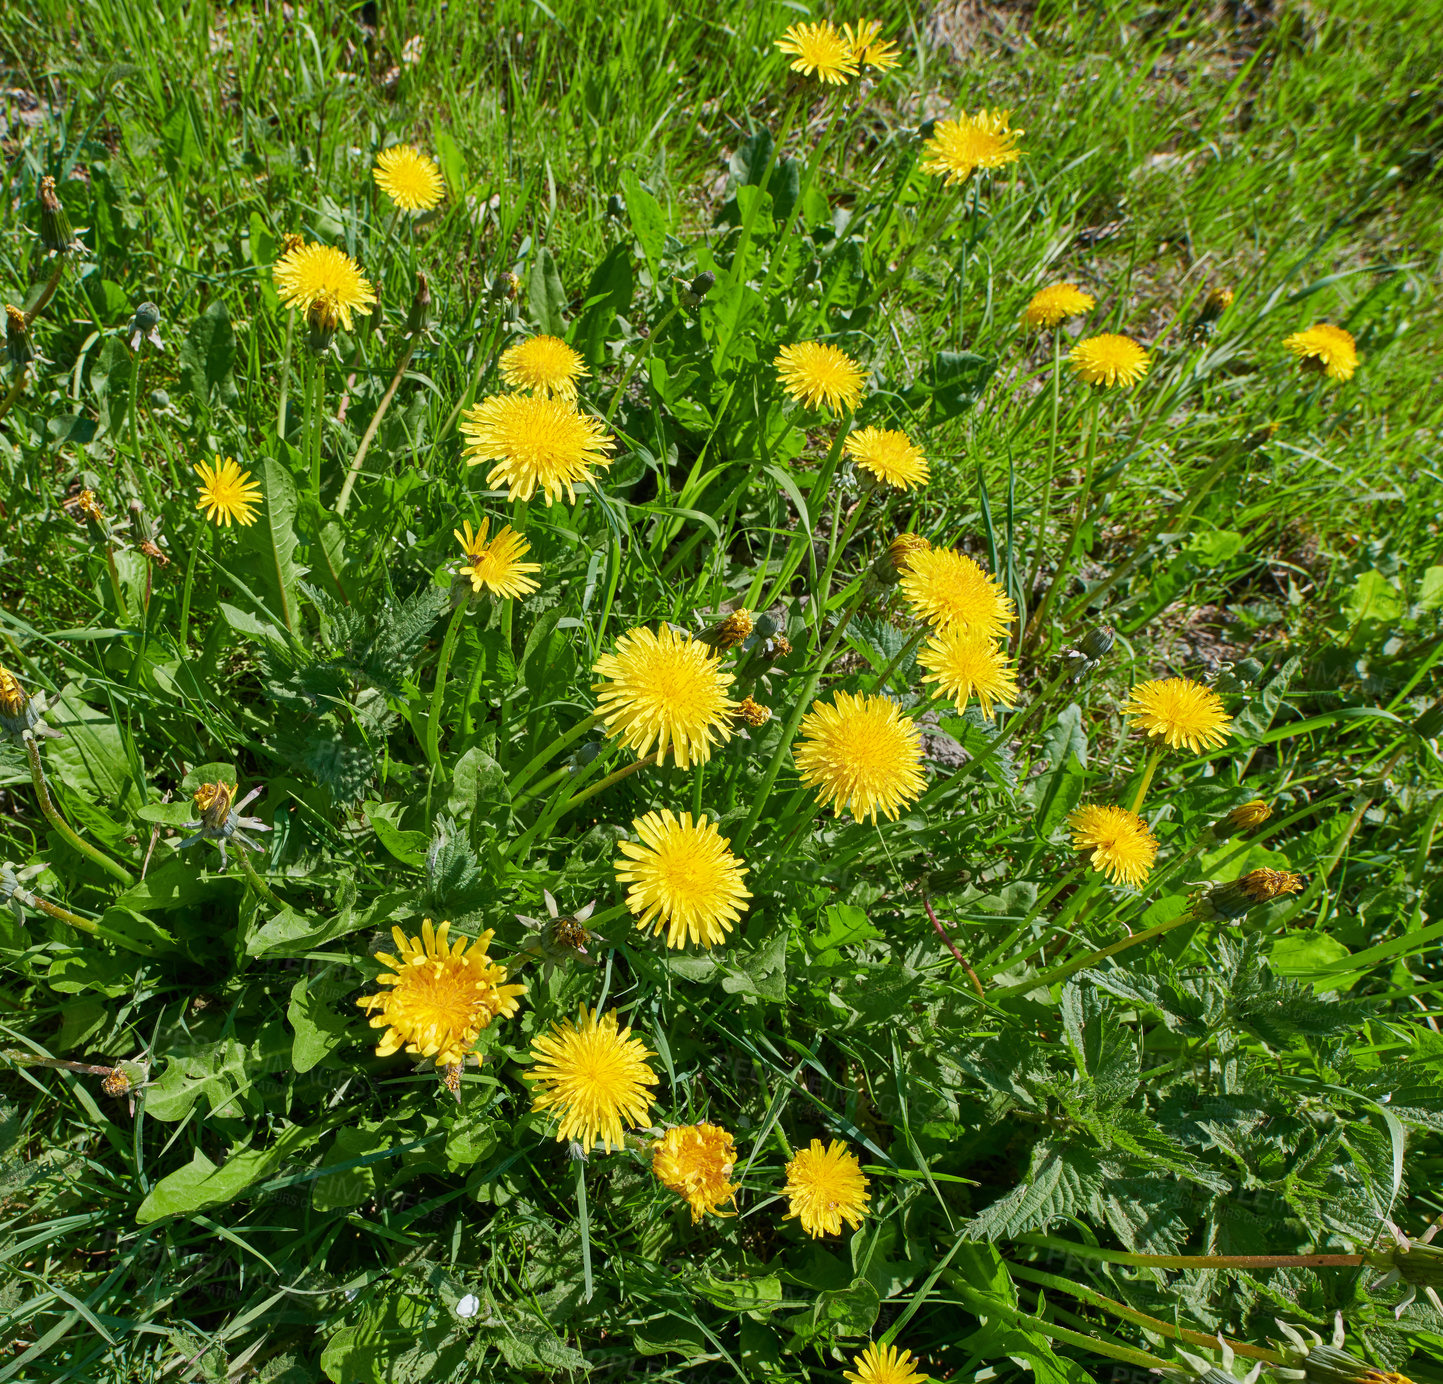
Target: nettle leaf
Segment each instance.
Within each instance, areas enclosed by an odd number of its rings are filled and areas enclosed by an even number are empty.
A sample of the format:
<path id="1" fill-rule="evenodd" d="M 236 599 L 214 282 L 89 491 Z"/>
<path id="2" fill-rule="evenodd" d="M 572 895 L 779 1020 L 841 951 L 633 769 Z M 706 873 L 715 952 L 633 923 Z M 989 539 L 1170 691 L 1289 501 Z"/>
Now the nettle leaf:
<path id="1" fill-rule="evenodd" d="M 1031 1167 L 1020 1185 L 997 1200 L 966 1224 L 962 1232 L 965 1238 L 992 1241 L 1012 1238 L 1031 1231 L 1044 1230 L 1057 1221 L 1072 1216 L 1100 1218 L 1101 1209 L 1100 1194 L 1105 1182 L 1103 1168 L 1095 1154 L 1071 1144 L 1058 1148 L 1044 1142 L 1035 1147 Z"/>

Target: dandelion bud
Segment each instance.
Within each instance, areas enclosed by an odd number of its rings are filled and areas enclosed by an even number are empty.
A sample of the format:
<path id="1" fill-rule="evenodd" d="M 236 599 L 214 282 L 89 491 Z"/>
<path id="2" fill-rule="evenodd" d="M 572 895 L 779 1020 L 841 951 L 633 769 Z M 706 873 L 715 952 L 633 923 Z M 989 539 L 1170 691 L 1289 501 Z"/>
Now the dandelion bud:
<path id="1" fill-rule="evenodd" d="M 107 1096 L 118 1097 L 126 1095 L 130 1092 L 132 1083 L 129 1077 L 119 1066 L 110 1070 L 102 1082 L 102 1090 Z"/>
<path id="2" fill-rule="evenodd" d="M 770 708 L 760 705 L 752 697 L 747 696 L 738 704 L 735 714 L 742 723 L 753 728 L 758 728 L 764 725 L 771 719 L 772 713 Z"/>
<path id="3" fill-rule="evenodd" d="M 65 253 L 76 248 L 75 237 L 70 223 L 56 191 L 55 179 L 47 175 L 41 179 L 39 195 L 40 205 L 40 240 L 45 249 L 58 253 Z"/>
<path id="4" fill-rule="evenodd" d="M 22 369 L 35 359 L 33 342 L 30 335 L 29 324 L 23 312 L 11 305 L 6 304 L 7 329 L 6 342 L 8 356 L 12 365 L 18 369 Z"/>
<path id="5" fill-rule="evenodd" d="M 1215 287 L 1205 297 L 1201 311 L 1201 321 L 1214 321 L 1233 304 L 1235 296 L 1232 287 Z"/>
<path id="6" fill-rule="evenodd" d="M 751 614 L 745 607 L 733 611 L 701 633 L 697 638 L 719 654 L 739 646 L 751 635 L 754 626 Z"/>
<path id="7" fill-rule="evenodd" d="M 1254 908 L 1279 897 L 1300 891 L 1304 884 L 1304 877 L 1290 872 L 1258 868 L 1233 881 L 1208 885 L 1194 896 L 1192 908 L 1193 917 L 1200 921 L 1220 920 L 1239 921 Z"/>
<path id="8" fill-rule="evenodd" d="M 308 346 L 312 353 L 319 356 L 327 351 L 340 324 L 339 308 L 335 297 L 330 294 L 323 294 L 312 302 L 307 309 Z"/>
<path id="9" fill-rule="evenodd" d="M 897 585 L 905 573 L 911 560 L 916 554 L 930 550 L 932 544 L 925 538 L 915 533 L 903 533 L 896 536 L 874 564 L 872 571 L 877 580 L 888 586 Z"/>
<path id="10" fill-rule="evenodd" d="M 1273 1368 L 1280 1377 L 1309 1384 L 1412 1384 L 1406 1377 L 1399 1373 L 1383 1371 L 1358 1359 L 1338 1346 L 1323 1343 L 1315 1337 L 1314 1343 L 1307 1342 L 1297 1331 L 1283 1323 L 1278 1322 L 1295 1348 L 1284 1347 L 1284 1364 Z"/>
<path id="11" fill-rule="evenodd" d="M 1443 698 L 1440 698 L 1424 711 L 1412 725 L 1413 731 L 1423 740 L 1433 740 L 1443 733 Z"/>
<path id="12" fill-rule="evenodd" d="M 154 303 L 144 302 L 137 306 L 127 330 L 127 344 L 132 351 L 138 351 L 142 343 L 147 341 L 158 348 L 163 348 L 163 343 L 156 329 L 160 320 L 160 311 Z"/>
<path id="13" fill-rule="evenodd" d="M 542 889 L 549 916 L 542 920 L 517 914 L 517 920 L 538 934 L 528 950 L 541 957 L 548 972 L 557 965 L 575 961 L 595 966 L 596 960 L 588 954 L 587 945 L 591 939 L 591 933 L 585 925 L 595 910 L 595 899 L 571 914 L 561 915 L 555 898 L 548 890 Z"/>
<path id="14" fill-rule="evenodd" d="M 1258 799 L 1244 803 L 1230 810 L 1219 825 L 1237 832 L 1252 829 L 1266 822 L 1273 814 L 1273 808 L 1266 801 Z"/>
<path id="15" fill-rule="evenodd" d="M 1106 626 L 1098 626 L 1089 630 L 1080 642 L 1079 651 L 1087 658 L 1095 662 L 1106 656 L 1114 646 L 1116 638 L 1114 630 Z"/>
<path id="16" fill-rule="evenodd" d="M 498 275 L 493 282 L 491 293 L 492 298 L 497 301 L 515 301 L 519 295 L 520 287 L 520 277 L 513 272 L 507 271 Z"/>
<path id="17" fill-rule="evenodd" d="M 0 665 L 0 727 L 16 744 L 20 743 L 25 732 L 29 731 L 39 722 L 41 709 L 25 691 L 15 676 Z"/>
<path id="18" fill-rule="evenodd" d="M 413 338 L 424 332 L 429 324 L 432 299 L 427 275 L 422 271 L 417 271 L 417 286 L 405 326 L 405 334 Z"/>
<path id="19" fill-rule="evenodd" d="M 690 292 L 699 299 L 705 297 L 716 284 L 716 275 L 711 270 L 703 271 L 694 278 L 689 286 Z"/>
<path id="20" fill-rule="evenodd" d="M 621 219 L 626 213 L 626 205 L 622 195 L 613 193 L 608 198 L 605 214 L 608 218 Z"/>
<path id="21" fill-rule="evenodd" d="M 242 815 L 242 810 L 263 791 L 258 786 L 237 803 L 233 800 L 237 786 L 223 782 L 201 784 L 195 791 L 192 799 L 199 819 L 185 824 L 195 834 L 179 842 L 178 849 L 185 849 L 202 840 L 210 840 L 219 848 L 223 869 L 227 862 L 227 844 L 234 843 L 243 849 L 262 850 L 261 844 L 247 834 L 247 830 L 270 831 L 270 827 L 255 818 Z"/>
<path id="22" fill-rule="evenodd" d="M 924 121 L 917 130 L 917 137 L 919 141 L 925 143 L 933 139 L 938 121 L 935 116 Z"/>

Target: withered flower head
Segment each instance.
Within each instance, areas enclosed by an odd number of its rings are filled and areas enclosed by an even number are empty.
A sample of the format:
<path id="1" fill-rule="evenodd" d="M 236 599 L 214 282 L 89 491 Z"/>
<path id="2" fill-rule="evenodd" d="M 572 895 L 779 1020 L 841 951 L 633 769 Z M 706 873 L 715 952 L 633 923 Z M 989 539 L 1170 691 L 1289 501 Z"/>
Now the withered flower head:
<path id="1" fill-rule="evenodd" d="M 764 725 L 771 719 L 772 713 L 771 709 L 757 703 L 752 697 L 747 696 L 739 703 L 736 714 L 743 723 L 754 728 L 758 728 Z"/>
<path id="2" fill-rule="evenodd" d="M 750 638 L 754 625 L 750 611 L 743 607 L 728 614 L 697 636 L 701 642 L 708 645 L 718 654 L 737 647 Z"/>

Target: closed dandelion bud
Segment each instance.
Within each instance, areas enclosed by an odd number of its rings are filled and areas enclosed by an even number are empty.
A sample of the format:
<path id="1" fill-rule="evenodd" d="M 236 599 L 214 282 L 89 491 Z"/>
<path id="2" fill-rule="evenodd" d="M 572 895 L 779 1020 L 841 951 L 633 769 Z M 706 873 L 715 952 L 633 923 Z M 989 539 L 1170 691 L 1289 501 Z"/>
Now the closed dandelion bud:
<path id="1" fill-rule="evenodd" d="M 750 612 L 744 606 L 730 613 L 697 636 L 699 641 L 707 645 L 719 654 L 737 647 L 749 638 L 753 630 L 753 620 Z"/>
<path id="2" fill-rule="evenodd" d="M 1305 882 L 1302 875 L 1259 867 L 1234 881 L 1210 884 L 1193 896 L 1192 916 L 1200 921 L 1240 921 L 1254 908 L 1278 898 L 1301 890 Z"/>
<path id="3" fill-rule="evenodd" d="M 340 315 L 337 303 L 331 295 L 325 294 L 315 299 L 307 308 L 306 315 L 308 334 L 308 346 L 313 354 L 320 355 L 327 351 L 340 324 Z"/>
<path id="4" fill-rule="evenodd" d="M 1095 662 L 1106 656 L 1114 646 L 1116 638 L 1114 630 L 1106 626 L 1098 626 L 1088 631 L 1079 645 L 1079 651 L 1087 658 Z"/>
<path id="5" fill-rule="evenodd" d="M 904 533 L 895 537 L 873 566 L 873 575 L 885 585 L 891 586 L 899 583 L 905 573 L 912 558 L 918 553 L 930 550 L 931 543 L 919 534 Z"/>
<path id="6" fill-rule="evenodd" d="M 6 345 L 9 359 L 12 365 L 21 370 L 36 358 L 28 322 L 23 312 L 11 305 L 6 305 L 7 326 Z"/>
<path id="7" fill-rule="evenodd" d="M 1202 321 L 1214 321 L 1233 304 L 1235 294 L 1231 287 L 1215 287 L 1209 292 L 1204 300 L 1201 312 Z"/>
<path id="8" fill-rule="evenodd" d="M 614 193 L 608 197 L 605 214 L 608 218 L 621 219 L 626 213 L 626 204 L 622 196 Z"/>
<path id="9" fill-rule="evenodd" d="M 699 299 L 705 297 L 716 284 L 716 274 L 709 270 L 700 272 L 689 284 L 690 292 Z"/>
<path id="10" fill-rule="evenodd" d="M 427 275 L 422 271 L 417 271 L 417 288 L 409 311 L 404 334 L 414 337 L 425 331 L 429 324 L 432 299 Z"/>
<path id="11" fill-rule="evenodd" d="M 56 191 L 55 179 L 47 175 L 41 179 L 39 196 L 40 206 L 40 240 L 45 249 L 58 253 L 65 253 L 75 248 L 75 237 L 66 213 Z"/>
<path id="12" fill-rule="evenodd" d="M 493 282 L 492 289 L 492 298 L 498 301 L 515 301 L 519 295 L 520 285 L 519 276 L 512 272 L 507 271 L 498 275 Z"/>
<path id="13" fill-rule="evenodd" d="M 1249 801 L 1231 809 L 1218 825 L 1222 828 L 1237 832 L 1253 829 L 1267 821 L 1273 814 L 1273 809 L 1269 803 L 1261 799 Z"/>
<path id="14" fill-rule="evenodd" d="M 1443 698 L 1440 698 L 1424 711 L 1412 725 L 1413 731 L 1423 740 L 1433 740 L 1443 733 Z"/>
<path id="15" fill-rule="evenodd" d="M 1283 1378 L 1310 1384 L 1411 1384 L 1407 1377 L 1399 1373 L 1385 1371 L 1358 1359 L 1345 1350 L 1325 1343 L 1309 1344 L 1294 1332 L 1289 1331 L 1290 1338 L 1300 1343 L 1298 1349 L 1284 1350 L 1285 1364 L 1275 1370 Z"/>
<path id="16" fill-rule="evenodd" d="M 753 728 L 758 728 L 765 725 L 771 718 L 772 712 L 770 708 L 760 705 L 752 698 L 748 696 L 739 703 L 735 714 L 742 723 Z"/>
<path id="17" fill-rule="evenodd" d="M 23 736 L 40 722 L 41 709 L 36 700 L 27 694 L 15 676 L 0 665 L 0 728 L 17 744 L 21 743 Z"/>
<path id="18" fill-rule="evenodd" d="M 163 348 L 163 343 L 156 330 L 160 320 L 160 311 L 154 303 L 144 302 L 136 307 L 127 331 L 127 344 L 132 351 L 138 351 L 143 342 L 148 341 L 158 348 Z"/>

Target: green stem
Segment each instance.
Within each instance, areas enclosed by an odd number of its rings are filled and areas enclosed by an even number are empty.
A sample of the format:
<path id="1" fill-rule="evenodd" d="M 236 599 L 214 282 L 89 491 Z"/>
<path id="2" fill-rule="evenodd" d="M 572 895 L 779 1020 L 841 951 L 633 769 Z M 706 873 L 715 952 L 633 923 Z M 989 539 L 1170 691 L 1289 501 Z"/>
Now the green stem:
<path id="1" fill-rule="evenodd" d="M 603 718 L 598 714 L 594 714 L 580 721 L 569 730 L 558 736 L 534 756 L 520 771 L 513 775 L 511 782 L 511 792 L 513 799 L 519 796 L 533 774 L 555 754 L 600 724 Z"/>
<path id="2" fill-rule="evenodd" d="M 834 518 L 831 546 L 828 563 L 820 585 L 821 599 L 825 602 L 836 567 L 853 536 L 871 497 L 870 490 L 860 498 L 839 539 Z"/>
<path id="3" fill-rule="evenodd" d="M 1149 755 L 1142 777 L 1134 794 L 1130 810 L 1135 815 L 1139 814 L 1149 788 L 1164 751 L 1164 746 L 1160 744 L 1153 747 Z"/>
<path id="4" fill-rule="evenodd" d="M 572 770 L 571 766 L 565 764 L 540 780 L 534 785 L 512 796 L 512 806 L 516 807 L 544 793 L 570 774 Z"/>
<path id="5" fill-rule="evenodd" d="M 321 480 L 324 386 L 324 356 L 312 355 L 310 397 L 308 406 L 309 428 L 307 443 L 310 454 L 312 491 L 319 503 L 321 492 Z"/>
<path id="6" fill-rule="evenodd" d="M 1025 590 L 1029 593 L 1034 589 L 1044 554 L 1046 533 L 1049 520 L 1057 446 L 1060 403 L 1060 384 L 1061 338 L 1060 331 L 1053 329 L 1053 351 L 1050 431 L 1044 483 L 1038 519 L 1039 528 L 1032 563 Z"/>
<path id="7" fill-rule="evenodd" d="M 765 805 L 778 775 L 784 757 L 789 753 L 797 730 L 809 707 L 816 689 L 853 616 L 857 613 L 869 592 L 870 583 L 864 581 L 858 594 L 838 623 L 829 641 L 820 654 L 817 665 L 809 677 L 793 708 L 764 776 L 762 783 L 755 794 L 747 817 L 732 836 L 732 850 L 737 853 L 743 848 Z"/>
<path id="8" fill-rule="evenodd" d="M 930 631 L 929 626 L 921 625 L 888 664 L 874 682 L 872 689 L 873 694 L 881 694 L 885 692 L 889 679 L 900 665 Z"/>
<path id="9" fill-rule="evenodd" d="M 97 935 L 99 930 L 97 924 L 41 897 L 28 890 L 17 890 L 17 896 L 22 904 L 34 908 L 50 917 L 68 924 L 92 936 Z"/>
<path id="10" fill-rule="evenodd" d="M 15 375 L 15 378 L 9 390 L 0 402 L 0 420 L 2 420 L 23 390 L 28 376 L 30 367 L 26 365 L 19 368 Z"/>
<path id="11" fill-rule="evenodd" d="M 454 609 L 441 647 L 429 708 L 423 746 L 428 762 L 439 767 L 438 749 L 440 720 L 447 678 L 456 643 L 469 606 L 469 600 L 464 599 Z"/>
<path id="12" fill-rule="evenodd" d="M 239 852 L 242 869 L 248 885 L 256 895 L 276 908 L 283 911 L 294 911 L 274 893 L 255 870 L 249 859 L 247 849 L 240 847 Z"/>
<path id="13" fill-rule="evenodd" d="M 1095 393 L 1086 417 L 1085 465 L 1085 480 L 1077 503 L 1076 516 L 1069 539 L 1056 571 L 1039 607 L 1029 622 L 1022 642 L 1025 646 L 1038 636 L 1054 601 L 1064 586 L 1086 522 L 1088 502 L 1093 487 L 1095 470 L 1098 405 Z"/>
<path id="14" fill-rule="evenodd" d="M 612 397 L 603 421 L 609 426 L 626 388 L 639 365 L 649 354 L 654 344 L 660 337 L 681 309 L 674 303 L 663 316 L 660 322 L 652 329 L 639 349 L 633 353 Z"/>
<path id="15" fill-rule="evenodd" d="M 56 254 L 55 268 L 44 289 L 34 305 L 25 314 L 27 329 L 49 303 L 57 288 L 64 271 L 65 259 L 64 251 Z"/>
<path id="16" fill-rule="evenodd" d="M 189 629 L 190 611 L 197 555 L 202 542 L 203 532 L 196 532 L 193 536 L 189 549 L 186 569 L 183 585 L 179 619 L 178 644 L 182 657 L 185 657 Z"/>
<path id="17" fill-rule="evenodd" d="M 287 422 L 287 410 L 291 371 L 295 316 L 295 308 L 288 310 L 286 325 L 286 331 L 280 370 L 280 383 L 277 413 L 277 440 L 284 440 Z"/>
<path id="18" fill-rule="evenodd" d="M 642 768 L 657 763 L 658 751 L 653 753 L 624 767 L 567 800 L 560 815 L 571 811 L 582 803 Z"/>
<path id="19" fill-rule="evenodd" d="M 134 878 L 128 870 L 80 838 L 64 821 L 51 800 L 45 780 L 37 743 L 33 731 L 22 732 L 32 780 L 41 812 L 54 830 L 74 849 L 104 869 L 128 888 L 134 884 Z"/>
<path id="20" fill-rule="evenodd" d="M 1271 1268 L 1276 1267 L 1360 1267 L 1373 1261 L 1362 1253 L 1340 1254 L 1263 1255 L 1163 1255 L 1111 1250 L 1041 1234 L 1024 1234 L 1016 1237 L 1017 1243 L 1060 1251 L 1082 1259 L 1144 1267 L 1179 1269 Z M 1390 1263 L 1392 1256 L 1383 1256 Z"/>
<path id="21" fill-rule="evenodd" d="M 362 465 L 384 417 L 402 381 L 410 362 L 415 348 L 417 337 L 413 335 L 408 341 L 391 382 L 372 417 L 345 478 L 334 510 L 338 517 L 343 516 Z"/>

